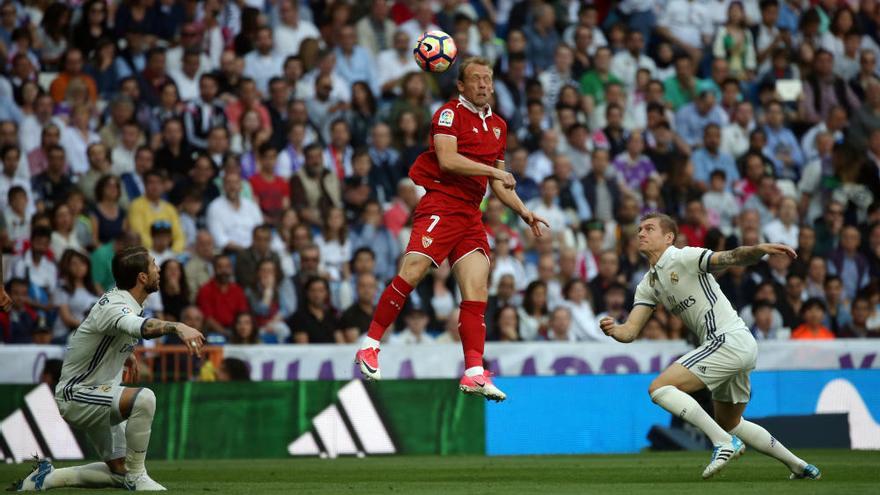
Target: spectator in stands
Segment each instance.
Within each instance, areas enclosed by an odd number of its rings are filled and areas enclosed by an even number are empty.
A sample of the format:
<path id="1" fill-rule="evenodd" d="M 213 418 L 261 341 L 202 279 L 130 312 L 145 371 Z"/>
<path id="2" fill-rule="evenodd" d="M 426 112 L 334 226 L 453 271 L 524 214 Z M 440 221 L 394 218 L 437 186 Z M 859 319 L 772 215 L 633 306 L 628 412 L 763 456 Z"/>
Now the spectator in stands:
<path id="1" fill-rule="evenodd" d="M 721 132 L 721 151 L 731 156 L 736 160 L 741 158 L 749 149 L 749 135 L 754 129 L 756 124 L 754 116 L 754 108 L 751 102 L 747 100 L 743 100 L 736 103 L 735 111 L 730 122 L 722 127 Z"/>
<path id="2" fill-rule="evenodd" d="M 290 329 L 284 321 L 293 314 L 296 307 L 295 295 L 291 281 L 283 278 L 278 263 L 270 259 L 263 259 L 256 267 L 256 273 L 251 284 L 245 287 L 245 291 L 256 325 L 260 332 L 261 340 L 267 343 L 276 343 L 288 341 L 290 335 Z"/>
<path id="3" fill-rule="evenodd" d="M 244 345 L 261 343 L 255 323 L 253 315 L 247 312 L 241 312 L 236 315 L 233 323 L 232 334 L 229 341 L 231 344 Z"/>
<path id="4" fill-rule="evenodd" d="M 657 172 L 655 166 L 648 156 L 643 154 L 644 148 L 644 141 L 641 133 L 636 132 L 629 135 L 627 140 L 626 151 L 614 158 L 614 166 L 617 179 L 624 193 L 640 195 L 643 183 L 648 179 L 652 177 L 657 177 Z"/>
<path id="5" fill-rule="evenodd" d="M 599 255 L 598 272 L 597 276 L 590 281 L 588 288 L 591 294 L 595 295 L 592 302 L 595 313 L 602 313 L 608 310 L 606 305 L 605 296 L 611 288 L 621 283 L 622 276 L 620 272 L 620 262 L 617 253 L 613 250 L 605 250 Z M 632 296 L 628 291 L 625 291 L 625 301 L 631 300 Z"/>
<path id="6" fill-rule="evenodd" d="M 97 88 L 93 79 L 83 71 L 84 61 L 82 45 L 76 44 L 76 46 L 67 50 L 63 57 L 63 69 L 54 80 L 49 88 L 49 92 L 56 104 L 63 102 L 66 98 L 68 88 L 75 81 L 84 85 L 87 91 L 89 102 L 94 103 L 97 98 Z M 94 3 L 100 3 L 95 0 Z"/>
<path id="7" fill-rule="evenodd" d="M 323 153 L 320 146 L 315 143 L 306 147 L 305 152 L 305 166 L 292 176 L 290 186 L 292 202 L 292 206 L 300 210 L 303 220 L 313 225 L 320 225 L 322 219 L 331 207 L 341 207 L 341 189 L 339 181 L 335 174 L 325 167 Z"/>
<path id="8" fill-rule="evenodd" d="M 344 343 L 354 343 L 358 341 L 361 335 L 365 334 L 369 327 L 375 307 L 375 303 L 378 293 L 378 284 L 375 275 L 367 273 L 358 276 L 356 283 L 356 299 L 342 314 L 339 321 L 339 327 Z"/>
<path id="9" fill-rule="evenodd" d="M 61 126 L 54 123 L 48 123 L 40 130 L 40 142 L 39 146 L 31 150 L 27 155 L 29 176 L 32 180 L 48 169 L 48 155 L 50 148 L 60 145 L 61 135 Z M 66 173 L 66 163 L 64 163 L 64 170 Z"/>
<path id="10" fill-rule="evenodd" d="M 612 52 L 610 48 L 606 47 L 600 47 L 595 54 L 593 64 L 593 69 L 586 72 L 582 77 L 580 81 L 580 86 L 581 94 L 591 97 L 593 104 L 597 107 L 605 102 L 605 91 L 608 85 L 612 83 L 622 83 L 621 79 L 611 71 L 611 63 Z"/>
<path id="11" fill-rule="evenodd" d="M 79 251 L 67 250 L 60 257 L 59 270 L 60 282 L 57 288 L 52 291 L 52 302 L 58 307 L 58 316 L 52 330 L 52 339 L 54 343 L 66 343 L 70 333 L 75 330 L 85 318 L 92 305 L 96 303 L 100 294 L 92 279 L 90 259 Z"/>
<path id="12" fill-rule="evenodd" d="M 785 197 L 780 200 L 779 204 L 777 217 L 763 227 L 763 235 L 767 242 L 774 243 L 782 243 L 797 249 L 798 247 L 799 228 L 797 223 L 798 219 L 798 211 L 796 201 L 790 197 Z"/>
<path id="13" fill-rule="evenodd" d="M 183 265 L 176 259 L 170 258 L 162 262 L 160 268 L 160 287 L 159 292 L 161 297 L 163 317 L 171 321 L 182 321 L 181 319 L 185 310 L 191 303 L 192 298 Z"/>
<path id="14" fill-rule="evenodd" d="M 492 328 L 495 328 L 494 336 L 489 338 L 489 340 L 505 341 L 509 342 L 520 341 L 519 330 L 519 313 L 515 306 L 500 306 L 493 314 Z"/>
<path id="15" fill-rule="evenodd" d="M 192 146 L 198 149 L 205 149 L 207 145 L 207 136 L 210 130 L 215 127 L 223 127 L 227 125 L 226 115 L 221 104 L 217 99 L 219 87 L 216 76 L 209 73 L 202 73 L 198 81 L 198 97 L 187 103 L 184 115 L 184 124 L 186 132 L 186 140 Z"/>
<path id="16" fill-rule="evenodd" d="M 239 312 L 249 311 L 249 307 L 242 287 L 233 280 L 233 267 L 231 258 L 223 254 L 215 256 L 213 264 L 214 277 L 199 289 L 196 300 L 197 304 L 205 316 L 205 329 L 209 332 L 213 332 L 229 336 L 235 315 Z"/>
<path id="17" fill-rule="evenodd" d="M 704 139 L 705 131 L 709 125 L 714 124 L 719 134 L 716 149 L 720 146 L 720 128 L 728 123 L 728 118 L 725 112 L 716 102 L 716 98 L 712 90 L 704 89 L 699 92 L 697 99 L 693 101 L 682 105 L 675 114 L 675 125 L 677 131 L 688 145 L 695 147 L 705 146 Z"/>
<path id="18" fill-rule="evenodd" d="M 751 327 L 751 331 L 756 340 L 778 340 L 782 338 L 783 332 L 780 332 L 781 328 L 774 323 L 774 307 L 769 301 L 763 300 L 756 300 L 751 307 L 752 313 L 754 317 L 754 323 Z"/>
<path id="19" fill-rule="evenodd" d="M 86 149 L 86 156 L 88 163 L 88 170 L 80 176 L 77 182 L 77 187 L 85 196 L 90 204 L 95 202 L 95 188 L 98 181 L 104 176 L 111 173 L 111 163 L 109 159 L 109 154 L 106 147 L 100 142 L 96 142 L 88 145 Z"/>
<path id="20" fill-rule="evenodd" d="M 54 307 L 51 303 L 50 295 L 53 288 L 58 284 L 58 272 L 57 267 L 50 254 L 50 241 L 52 233 L 51 229 L 45 226 L 33 226 L 31 231 L 30 246 L 13 265 L 12 276 L 23 279 L 29 283 L 28 292 L 28 304 L 39 312 L 40 316 L 44 318 L 54 317 Z"/>
<path id="21" fill-rule="evenodd" d="M 703 194 L 702 201 L 707 214 L 710 225 L 720 228 L 722 232 L 728 235 L 733 231 L 733 224 L 736 218 L 740 213 L 740 205 L 731 191 L 727 187 L 726 174 L 724 170 L 720 169 L 716 169 L 711 172 L 709 180 L 709 189 Z"/>
<path id="22" fill-rule="evenodd" d="M 249 287 L 253 286 L 257 279 L 257 268 L 262 262 L 267 260 L 272 262 L 280 269 L 281 262 L 278 254 L 271 249 L 272 231 L 272 227 L 268 224 L 260 224 L 252 229 L 252 239 L 249 247 L 240 251 L 236 257 L 235 272 L 235 280 L 243 287 Z"/>
<path id="23" fill-rule="evenodd" d="M 217 248 L 226 251 L 237 251 L 250 247 L 251 243 L 251 231 L 263 222 L 263 218 L 259 208 L 254 202 L 242 196 L 242 180 L 239 174 L 227 173 L 223 178 L 223 188 L 224 194 L 212 201 L 207 210 L 207 224 Z"/>
<path id="24" fill-rule="evenodd" d="M 852 318 L 849 324 L 846 326 L 837 334 L 838 338 L 880 338 L 880 328 L 871 328 L 868 324 L 872 311 L 870 299 L 865 296 L 859 296 L 852 302 Z"/>
<path id="25" fill-rule="evenodd" d="M 186 275 L 191 300 L 194 300 L 200 288 L 208 282 L 213 276 L 213 270 L 214 248 L 213 240 L 210 234 L 207 230 L 202 229 L 198 231 L 190 255 L 185 264 L 184 270 Z"/>
<path id="26" fill-rule="evenodd" d="M 259 172 L 250 178 L 251 187 L 258 202 L 260 209 L 267 220 L 273 223 L 278 220 L 282 211 L 290 207 L 290 195 L 289 182 L 275 174 L 276 165 L 278 154 L 275 148 L 268 142 L 263 142 L 259 147 L 257 151 L 259 159 Z"/>
<path id="27" fill-rule="evenodd" d="M 394 276 L 397 258 L 401 250 L 396 240 L 382 221 L 382 207 L 377 201 L 371 200 L 366 203 L 359 223 L 351 230 L 351 248 L 353 252 L 365 247 L 370 249 L 375 254 L 375 273 L 382 280 L 388 280 Z"/>
<path id="28" fill-rule="evenodd" d="M 132 202 L 129 208 L 128 221 L 133 232 L 139 235 L 145 247 L 152 248 L 150 233 L 150 227 L 157 221 L 166 221 L 171 225 L 172 239 L 172 248 L 174 252 L 181 253 L 185 245 L 185 240 L 180 225 L 178 214 L 174 206 L 162 199 L 164 176 L 158 171 L 151 170 L 144 173 L 145 194 Z"/>
<path id="29" fill-rule="evenodd" d="M 733 190 L 734 183 L 740 179 L 739 173 L 735 163 L 733 157 L 720 150 L 721 140 L 721 130 L 719 125 L 711 123 L 704 128 L 702 137 L 703 147 L 695 151 L 692 158 L 695 170 L 694 174 L 695 178 L 704 190 L 708 187 L 711 173 L 716 170 L 723 170 L 726 180 L 725 190 L 729 191 Z"/>
<path id="30" fill-rule="evenodd" d="M 171 118 L 165 121 L 162 126 L 161 139 L 162 146 L 155 153 L 155 162 L 158 170 L 163 170 L 173 181 L 188 174 L 193 165 L 193 150 L 185 140 L 185 133 L 183 123 L 178 119 Z"/>
<path id="31" fill-rule="evenodd" d="M 37 312 L 29 305 L 28 286 L 26 279 L 17 277 L 10 280 L 6 284 L 5 289 L 12 301 L 12 305 L 9 311 L 0 312 L 0 329 L 3 333 L 3 344 L 28 344 L 33 342 L 33 336 L 39 324 Z"/>
<path id="32" fill-rule="evenodd" d="M 803 93 L 800 99 L 799 112 L 801 119 L 807 123 L 814 124 L 826 119 L 832 108 L 836 106 L 841 107 L 848 113 L 855 111 L 860 107 L 860 103 L 845 80 L 833 72 L 834 56 L 831 52 L 821 48 L 814 54 L 812 73 L 804 79 Z"/>
<path id="33" fill-rule="evenodd" d="M 547 339 L 552 341 L 573 342 L 577 340 L 576 336 L 573 331 L 573 318 L 571 309 L 566 306 L 559 306 L 552 311 L 549 318 L 547 335 Z"/>
<path id="34" fill-rule="evenodd" d="M 218 382 L 247 382 L 251 381 L 250 372 L 247 365 L 244 361 L 234 358 L 224 358 L 219 368 L 218 368 L 216 377 Z"/>
<path id="35" fill-rule="evenodd" d="M 804 323 L 793 329 L 791 336 L 792 340 L 831 340 L 836 337 L 829 329 L 823 326 L 822 322 L 825 316 L 825 306 L 821 300 L 817 299 L 810 299 L 803 303 L 799 313 Z"/>
<path id="36" fill-rule="evenodd" d="M 627 301 L 630 300 L 629 291 L 624 285 L 617 283 L 613 283 L 601 292 L 594 292 L 594 294 L 601 294 L 603 312 L 597 311 L 597 326 L 603 317 L 611 317 L 617 322 L 625 322 L 628 315 L 626 308 Z"/>
<path id="37" fill-rule="evenodd" d="M 850 302 L 845 297 L 843 290 L 843 283 L 839 276 L 830 275 L 826 277 L 824 285 L 824 300 L 827 312 L 823 324 L 838 336 L 842 330 L 851 323 L 852 319 L 850 312 Z"/>
<path id="38" fill-rule="evenodd" d="M 316 343 L 337 343 L 342 342 L 342 336 L 338 331 L 338 324 L 334 309 L 330 304 L 330 296 L 329 285 L 325 278 L 313 276 L 306 280 L 303 287 L 304 297 L 300 301 L 297 311 L 287 320 L 287 324 L 293 333 L 293 343 L 301 344 Z"/>
<path id="39" fill-rule="evenodd" d="M 548 221 L 551 231 L 556 232 L 563 232 L 570 221 L 558 204 L 559 192 L 559 187 L 558 182 L 555 177 L 549 176 L 542 180 L 541 185 L 541 196 L 529 202 L 528 207 L 537 214 Z"/>
<path id="40" fill-rule="evenodd" d="M 785 126 L 784 111 L 782 104 L 777 101 L 773 101 L 767 106 L 766 123 L 764 128 L 767 138 L 763 151 L 773 163 L 777 177 L 795 180 L 799 178 L 804 162 L 804 158 L 800 146 L 791 130 Z"/>
<path id="41" fill-rule="evenodd" d="M 851 225 L 846 225 L 841 229 L 839 247 L 830 253 L 828 259 L 829 274 L 839 276 L 844 286 L 844 295 L 847 300 L 853 301 L 858 291 L 866 287 L 870 281 L 869 265 L 866 257 L 858 250 L 861 243 L 861 234 L 857 228 Z"/>
<path id="42" fill-rule="evenodd" d="M 598 327 L 596 317 L 591 304 L 589 291 L 585 281 L 578 278 L 574 278 L 567 283 L 563 290 L 565 297 L 565 301 L 561 307 L 566 307 L 570 311 L 571 317 L 571 322 L 570 331 L 572 340 L 585 341 L 601 341 L 605 339 Z M 552 326 L 553 318 L 551 316 L 551 330 L 554 330 Z"/>
<path id="43" fill-rule="evenodd" d="M 413 304 L 403 318 L 406 327 L 391 335 L 389 341 L 393 343 L 411 345 L 435 342 L 433 336 L 428 331 L 428 326 L 430 322 L 430 317 L 424 308 Z"/>

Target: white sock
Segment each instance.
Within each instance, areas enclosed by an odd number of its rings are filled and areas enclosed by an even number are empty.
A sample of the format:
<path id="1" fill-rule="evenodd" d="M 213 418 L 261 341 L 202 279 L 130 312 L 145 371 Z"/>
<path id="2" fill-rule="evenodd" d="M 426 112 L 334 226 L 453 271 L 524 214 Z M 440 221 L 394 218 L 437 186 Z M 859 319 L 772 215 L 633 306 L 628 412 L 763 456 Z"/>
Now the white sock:
<path id="1" fill-rule="evenodd" d="M 465 375 L 470 377 L 474 376 L 483 375 L 484 373 L 484 368 L 481 366 L 474 366 L 476 367 L 467 368 L 465 371 Z"/>
<path id="2" fill-rule="evenodd" d="M 46 477 L 43 485 L 43 489 L 48 489 L 68 487 L 96 488 L 107 487 L 118 487 L 122 486 L 122 476 L 113 474 L 107 464 L 103 462 L 97 462 L 85 465 L 56 469 Z"/>
<path id="3" fill-rule="evenodd" d="M 143 387 L 136 397 L 125 429 L 126 443 L 126 451 L 125 466 L 129 477 L 136 477 L 146 472 L 144 463 L 151 433 L 151 426 L 155 411 L 156 403 L 155 394 L 149 389 Z"/>
<path id="4" fill-rule="evenodd" d="M 362 340 L 361 349 L 366 349 L 370 348 L 379 349 L 380 347 L 380 341 L 377 340 L 365 335 Z"/>
<path id="5" fill-rule="evenodd" d="M 735 435 L 745 442 L 748 446 L 768 456 L 775 458 L 784 464 L 794 473 L 801 474 L 807 463 L 795 455 L 785 447 L 782 443 L 777 440 L 764 428 L 754 423 L 742 419 L 740 423 L 729 432 Z"/>
<path id="6" fill-rule="evenodd" d="M 671 413 L 683 419 L 703 431 L 714 445 L 731 442 L 731 435 L 724 431 L 703 409 L 692 397 L 673 386 L 667 385 L 658 389 L 651 395 L 652 401 Z"/>

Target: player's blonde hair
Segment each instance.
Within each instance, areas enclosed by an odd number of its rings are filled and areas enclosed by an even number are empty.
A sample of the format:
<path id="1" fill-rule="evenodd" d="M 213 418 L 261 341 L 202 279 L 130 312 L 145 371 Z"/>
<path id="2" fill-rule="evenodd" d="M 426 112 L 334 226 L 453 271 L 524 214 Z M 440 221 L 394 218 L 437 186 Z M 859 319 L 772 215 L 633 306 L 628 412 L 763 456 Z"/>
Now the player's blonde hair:
<path id="1" fill-rule="evenodd" d="M 679 233 L 678 225 L 674 219 L 668 215 L 657 212 L 652 212 L 643 216 L 640 222 L 652 219 L 657 219 L 661 230 L 664 234 L 669 233 L 673 234 L 673 239 L 677 238 Z"/>
<path id="2" fill-rule="evenodd" d="M 472 65 L 479 65 L 488 67 L 492 73 L 492 63 L 486 58 L 477 56 L 472 56 L 474 57 L 469 57 L 463 60 L 459 68 L 458 79 L 459 81 L 464 82 L 465 73 L 467 68 Z"/>

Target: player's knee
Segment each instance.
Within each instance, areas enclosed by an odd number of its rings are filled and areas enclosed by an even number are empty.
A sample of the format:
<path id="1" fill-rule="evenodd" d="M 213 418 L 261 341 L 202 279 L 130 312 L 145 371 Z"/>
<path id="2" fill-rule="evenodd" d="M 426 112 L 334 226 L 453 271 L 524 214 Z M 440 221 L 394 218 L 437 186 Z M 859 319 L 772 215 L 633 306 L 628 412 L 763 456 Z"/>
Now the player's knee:
<path id="1" fill-rule="evenodd" d="M 663 394 L 665 388 L 668 387 L 674 389 L 675 387 L 659 379 L 659 377 L 649 385 L 648 391 L 650 398 L 651 396 L 652 401 L 656 402 L 659 396 Z"/>
<path id="2" fill-rule="evenodd" d="M 156 397 L 153 391 L 148 388 L 142 388 L 136 397 L 132 409 L 132 414 L 138 413 L 150 417 L 154 417 L 156 406 Z"/>

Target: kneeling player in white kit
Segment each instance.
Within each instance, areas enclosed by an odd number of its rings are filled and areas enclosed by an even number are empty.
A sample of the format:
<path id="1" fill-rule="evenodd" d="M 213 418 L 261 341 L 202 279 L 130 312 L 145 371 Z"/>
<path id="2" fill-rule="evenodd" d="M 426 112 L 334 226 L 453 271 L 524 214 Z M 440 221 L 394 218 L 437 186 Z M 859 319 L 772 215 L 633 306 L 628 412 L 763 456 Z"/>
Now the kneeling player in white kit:
<path id="1" fill-rule="evenodd" d="M 710 271 L 736 265 L 745 266 L 756 263 L 765 255 L 784 255 L 796 258 L 796 252 L 788 246 L 777 244 L 764 244 L 715 253 L 707 249 L 688 247 L 681 249 L 672 246 L 679 230 L 675 221 L 667 215 L 653 213 L 645 216 L 640 223 L 638 237 L 640 252 L 649 260 L 650 268 L 637 288 L 632 311 L 624 324 L 618 325 L 610 318 L 603 318 L 599 324 L 606 334 L 621 342 L 628 343 L 635 339 L 650 318 L 657 304 L 662 304 L 667 310 L 681 318 L 687 327 L 699 337 L 702 345 L 678 359 L 654 380 L 648 389 L 653 402 L 702 430 L 715 446 L 711 460 L 701 476 L 708 479 L 745 451 L 745 444 L 784 463 L 791 470 L 791 478 L 820 479 L 819 469 L 794 455 L 762 427 L 743 419 L 742 415 L 750 398 L 750 373 L 756 365 L 757 344 L 747 327 L 721 291 Z M 706 387 L 711 389 L 715 414 L 714 421 L 689 394 Z"/>
<path id="2" fill-rule="evenodd" d="M 104 461 L 75 467 L 55 469 L 48 460 L 39 461 L 35 471 L 17 485 L 18 491 L 34 491 L 65 487 L 121 487 L 138 491 L 160 491 L 166 489 L 148 476 L 144 465 L 157 398 L 149 388 L 132 388 L 120 386 L 124 366 L 136 371 L 132 352 L 138 341 L 176 333 L 194 355 L 199 355 L 205 340 L 199 331 L 183 324 L 142 317 L 144 301 L 150 293 L 159 290 L 159 268 L 144 247 L 125 248 L 112 259 L 112 272 L 118 286 L 106 292 L 91 309 L 85 319 L 70 337 L 60 380 L 56 389 L 56 401 L 62 416 L 71 426 L 85 432 Z"/>

